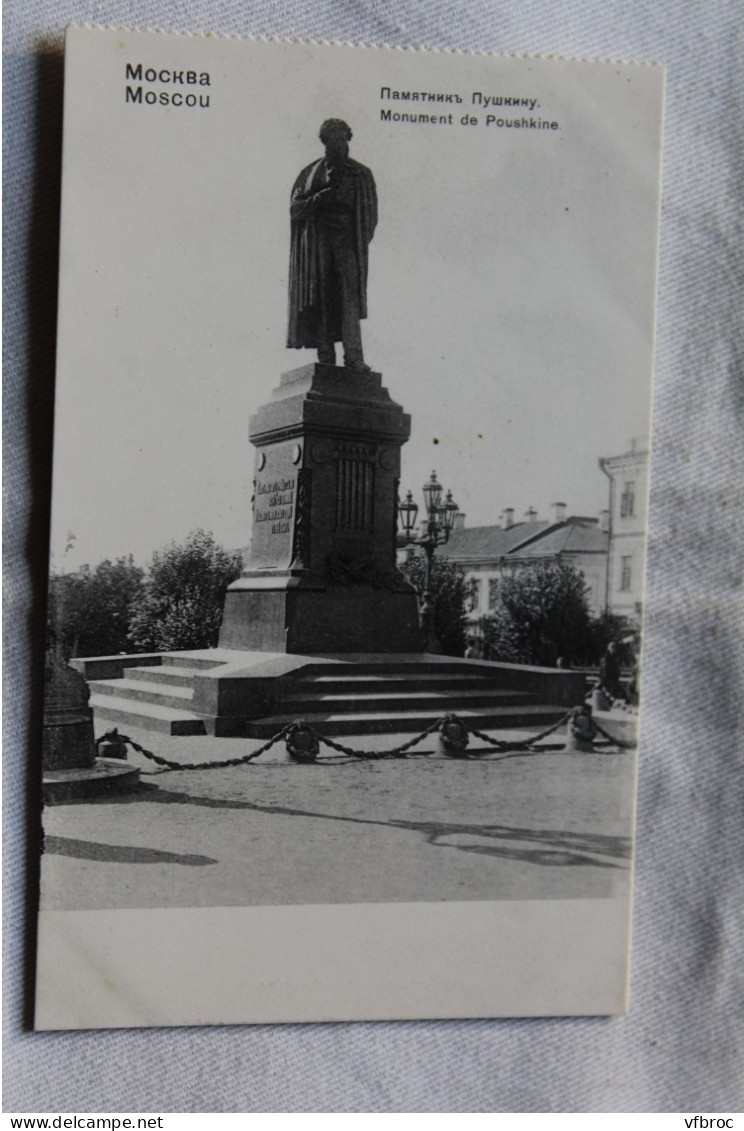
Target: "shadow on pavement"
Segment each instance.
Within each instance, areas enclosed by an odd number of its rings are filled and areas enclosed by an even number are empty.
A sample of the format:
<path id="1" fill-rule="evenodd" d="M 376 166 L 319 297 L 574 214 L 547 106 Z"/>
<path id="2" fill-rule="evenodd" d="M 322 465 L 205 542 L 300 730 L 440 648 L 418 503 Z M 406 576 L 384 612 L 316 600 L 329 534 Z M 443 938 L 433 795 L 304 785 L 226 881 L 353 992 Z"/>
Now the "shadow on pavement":
<path id="1" fill-rule="evenodd" d="M 513 859 L 544 866 L 586 865 L 601 868 L 625 867 L 624 862 L 631 857 L 631 842 L 629 838 L 597 834 L 493 825 L 465 824 L 431 821 L 383 820 L 312 811 L 280 805 L 261 804 L 244 800 L 210 798 L 172 791 L 150 783 L 140 783 L 136 792 L 104 799 L 97 803 L 128 804 L 145 801 L 166 804 L 188 805 L 226 810 L 252 811 L 272 815 L 307 818 L 360 825 L 400 829 L 420 833 L 433 846 L 497 857 Z M 202 857 L 175 857 L 174 862 L 212 862 Z M 596 856 L 615 858 L 616 862 L 597 860 Z M 169 857 L 169 853 L 159 853 L 158 858 Z M 531 846 L 508 842 L 530 842 Z M 111 849 L 110 851 L 139 851 Z M 91 854 L 91 858 L 103 858 Z"/>
<path id="2" fill-rule="evenodd" d="M 192 866 L 203 866 L 219 863 L 216 859 L 205 856 L 175 853 L 153 849 L 124 846 L 117 846 L 56 836 L 46 836 L 44 843 L 44 853 L 106 862 L 133 864 L 171 863 Z"/>

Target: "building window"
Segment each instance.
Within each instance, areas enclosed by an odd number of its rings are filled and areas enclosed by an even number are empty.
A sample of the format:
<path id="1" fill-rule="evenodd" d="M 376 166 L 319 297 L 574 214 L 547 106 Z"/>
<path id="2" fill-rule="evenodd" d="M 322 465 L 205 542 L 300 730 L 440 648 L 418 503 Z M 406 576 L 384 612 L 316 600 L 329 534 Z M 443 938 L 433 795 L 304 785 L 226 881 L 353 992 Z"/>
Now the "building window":
<path id="1" fill-rule="evenodd" d="M 631 574 L 632 556 L 621 556 L 621 568 L 620 591 L 629 591 L 631 588 Z"/>
<path id="2" fill-rule="evenodd" d="M 621 517 L 634 517 L 634 493 L 635 485 L 633 481 L 625 482 L 623 492 L 620 501 L 620 509 Z"/>
<path id="3" fill-rule="evenodd" d="M 494 577 L 489 579 L 488 586 L 488 606 L 490 612 L 497 608 L 499 601 L 500 578 Z"/>
<path id="4" fill-rule="evenodd" d="M 471 578 L 469 582 L 470 587 L 470 591 L 467 602 L 468 611 L 472 612 L 476 612 L 480 606 L 481 594 L 481 579 L 475 578 Z"/>

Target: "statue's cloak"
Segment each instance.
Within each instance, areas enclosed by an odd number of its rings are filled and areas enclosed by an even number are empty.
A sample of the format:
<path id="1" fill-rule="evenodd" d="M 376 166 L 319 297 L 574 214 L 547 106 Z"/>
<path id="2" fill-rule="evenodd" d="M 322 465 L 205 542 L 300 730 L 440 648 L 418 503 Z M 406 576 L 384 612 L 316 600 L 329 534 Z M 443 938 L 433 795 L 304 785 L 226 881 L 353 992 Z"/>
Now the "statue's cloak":
<path id="1" fill-rule="evenodd" d="M 302 169 L 293 187 L 291 202 L 291 238 L 289 280 L 289 311 L 287 344 L 289 348 L 318 348 L 319 306 L 321 288 L 317 222 L 311 208 L 303 209 L 303 202 L 323 185 L 324 157 Z M 367 317 L 368 246 L 377 224 L 377 199 L 375 183 L 370 169 L 351 159 L 347 159 L 345 167 L 354 180 L 354 240 L 356 255 L 360 318 Z M 334 340 L 341 341 L 341 312 L 334 310 Z"/>

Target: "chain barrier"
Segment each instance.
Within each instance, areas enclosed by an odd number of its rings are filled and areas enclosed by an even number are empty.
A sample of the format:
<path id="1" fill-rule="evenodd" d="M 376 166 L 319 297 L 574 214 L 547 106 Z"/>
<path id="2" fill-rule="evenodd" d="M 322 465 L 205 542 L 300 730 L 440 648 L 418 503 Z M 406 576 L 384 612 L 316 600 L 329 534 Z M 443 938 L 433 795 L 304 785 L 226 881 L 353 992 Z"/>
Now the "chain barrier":
<path id="1" fill-rule="evenodd" d="M 221 761 L 215 761 L 196 763 L 182 763 L 170 761 L 161 757 L 146 749 L 127 736 L 119 734 L 116 728 L 100 737 L 95 742 L 96 746 L 107 740 L 114 743 L 131 745 L 134 750 L 156 763 L 172 770 L 197 770 L 237 766 L 249 763 L 257 758 L 286 736 L 296 724 L 290 724 L 279 732 L 257 750 L 242 757 Z"/>
<path id="2" fill-rule="evenodd" d="M 407 756 L 408 751 L 418 744 L 429 735 L 440 728 L 445 719 L 439 719 L 419 735 L 407 742 L 389 751 L 362 751 L 344 746 L 320 734 L 311 727 L 309 728 L 317 740 L 325 745 L 346 755 L 361 760 L 379 760 Z"/>
<path id="3" fill-rule="evenodd" d="M 538 734 L 523 740 L 514 742 L 503 742 L 493 738 L 473 728 L 467 728 L 475 737 L 504 752 L 508 752 L 520 750 L 527 750 L 537 742 L 554 733 L 570 719 L 574 711 L 573 707 L 556 723 Z"/>
<path id="4" fill-rule="evenodd" d="M 256 750 L 244 756 L 220 761 L 209 761 L 197 763 L 181 763 L 168 760 L 146 749 L 128 736 L 119 734 L 117 727 L 94 740 L 96 747 L 105 742 L 120 748 L 127 745 L 153 762 L 170 770 L 185 771 L 235 767 L 252 762 L 280 741 L 285 740 L 291 757 L 298 762 L 314 762 L 320 743 L 354 760 L 365 761 L 381 760 L 407 757 L 410 751 L 427 737 L 438 731 L 447 752 L 466 756 L 467 735 L 471 734 L 501 753 L 522 751 L 536 753 L 535 744 L 554 733 L 570 720 L 575 709 L 571 709 L 556 723 L 537 734 L 520 741 L 501 741 L 470 727 L 456 715 L 450 714 L 436 721 L 414 738 L 387 751 L 358 750 L 339 743 L 321 734 L 307 722 L 299 721 L 289 724 Z M 613 745 L 623 749 L 636 749 L 636 743 L 618 739 L 592 720 L 595 730 Z M 458 751 L 457 743 L 447 743 L 446 729 L 454 724 L 464 732 L 464 741 Z"/>

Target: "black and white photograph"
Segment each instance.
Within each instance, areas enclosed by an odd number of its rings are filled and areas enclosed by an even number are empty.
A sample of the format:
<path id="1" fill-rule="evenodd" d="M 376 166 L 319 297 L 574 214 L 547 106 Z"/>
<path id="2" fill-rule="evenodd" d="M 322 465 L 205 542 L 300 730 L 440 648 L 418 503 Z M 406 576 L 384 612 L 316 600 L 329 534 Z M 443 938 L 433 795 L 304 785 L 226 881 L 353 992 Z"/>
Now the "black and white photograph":
<path id="1" fill-rule="evenodd" d="M 281 1021 L 614 1014 L 626 1011 L 648 507 L 664 69 L 658 65 L 271 42 L 74 27 L 67 31 L 59 306 L 43 765 L 44 799 L 36 1011 L 38 1029 Z"/>

